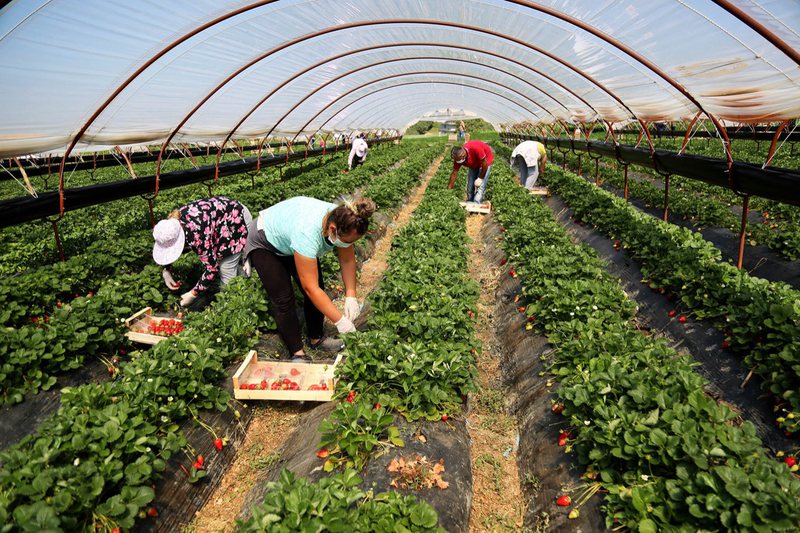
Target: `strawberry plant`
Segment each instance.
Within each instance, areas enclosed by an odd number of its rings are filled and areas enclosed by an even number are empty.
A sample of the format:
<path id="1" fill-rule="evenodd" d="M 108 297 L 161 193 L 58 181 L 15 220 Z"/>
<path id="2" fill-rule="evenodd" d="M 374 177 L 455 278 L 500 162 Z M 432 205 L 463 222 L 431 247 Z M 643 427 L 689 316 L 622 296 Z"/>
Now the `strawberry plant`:
<path id="1" fill-rule="evenodd" d="M 314 484 L 302 478 L 297 478 L 289 470 L 282 470 L 278 482 L 270 482 L 264 500 L 252 509 L 252 517 L 245 521 L 237 521 L 236 528 L 238 532 L 274 531 L 278 532 L 299 531 L 343 531 L 387 533 L 398 531 L 428 531 L 445 532 L 437 527 L 438 515 L 430 505 L 411 496 L 405 496 L 392 492 L 376 493 L 361 491 L 358 486 L 362 481 L 352 469 L 322 479 Z"/>
<path id="2" fill-rule="evenodd" d="M 319 429 L 322 435 L 319 447 L 325 451 L 324 471 L 330 471 L 339 466 L 361 470 L 370 456 L 376 452 L 380 455 L 393 446 L 404 446 L 404 441 L 400 438 L 398 428 L 392 425 L 394 418 L 385 408 L 374 408 L 370 402 L 361 399 L 353 402 L 339 402 L 331 415 L 320 424 Z"/>

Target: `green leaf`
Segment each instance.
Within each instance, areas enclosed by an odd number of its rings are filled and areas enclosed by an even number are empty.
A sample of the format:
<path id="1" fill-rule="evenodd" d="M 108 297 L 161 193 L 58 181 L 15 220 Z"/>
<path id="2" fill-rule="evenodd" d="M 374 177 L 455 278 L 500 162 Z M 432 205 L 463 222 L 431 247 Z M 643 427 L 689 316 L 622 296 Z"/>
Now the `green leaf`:
<path id="1" fill-rule="evenodd" d="M 649 519 L 644 519 L 639 522 L 638 527 L 640 533 L 657 533 L 657 528 L 656 524 L 653 520 Z"/>

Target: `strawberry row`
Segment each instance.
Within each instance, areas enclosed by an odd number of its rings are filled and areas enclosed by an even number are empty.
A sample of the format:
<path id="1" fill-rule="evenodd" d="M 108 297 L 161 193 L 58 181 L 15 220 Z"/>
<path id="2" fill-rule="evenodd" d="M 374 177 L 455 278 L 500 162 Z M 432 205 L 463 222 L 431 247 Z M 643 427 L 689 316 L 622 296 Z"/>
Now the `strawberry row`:
<path id="1" fill-rule="evenodd" d="M 800 355 L 800 294 L 784 283 L 766 281 L 739 270 L 721 259 L 720 252 L 697 233 L 668 224 L 642 213 L 619 198 L 570 173 L 555 169 L 547 177 L 547 184 L 573 208 L 576 218 L 586 220 L 620 243 L 640 264 L 644 275 L 652 287 L 675 294 L 686 307 L 699 318 L 709 320 L 726 335 L 725 347 L 744 356 L 745 362 L 764 378 L 764 384 L 775 397 L 781 425 L 789 434 L 800 430 Z"/>
<path id="2" fill-rule="evenodd" d="M 204 311 L 187 316 L 185 332 L 157 345 L 115 369 L 113 381 L 101 384 L 89 384 L 63 391 L 60 411 L 40 426 L 35 434 L 0 454 L 0 522 L 22 531 L 130 528 L 155 496 L 151 485 L 164 469 L 168 458 L 187 444 L 177 424 L 190 416 L 198 420 L 200 409 L 226 409 L 230 397 L 216 384 L 226 377 L 225 366 L 251 348 L 258 340 L 257 332 L 269 317 L 264 292 L 255 279 L 236 278 L 218 294 L 215 302 Z M 320 178 L 333 194 L 345 193 L 355 180 L 343 180 L 337 175 Z M 218 450 L 224 446 L 224 439 L 212 432 Z M 369 178 L 368 173 L 360 173 L 362 182 Z M 432 148 L 419 152 L 431 155 Z M 402 167 L 396 171 L 409 171 Z"/>
<path id="3" fill-rule="evenodd" d="M 696 221 L 700 226 L 719 226 L 738 233 L 740 227 L 740 216 L 731 211 L 731 206 L 739 206 L 742 199 L 730 190 L 674 175 L 671 179 L 669 198 L 669 210 L 673 214 Z M 779 203 L 754 196 L 750 203 L 750 209 L 760 212 L 763 216 L 756 222 L 749 222 L 747 234 L 751 242 L 763 244 L 789 261 L 793 261 L 800 257 L 800 228 L 797 223 L 800 219 L 800 208 Z M 664 190 L 648 181 L 629 179 L 628 185 L 630 197 L 642 200 L 647 207 L 663 208 Z M 620 170 L 606 166 L 599 166 L 599 175 L 603 181 L 619 189 L 624 188 L 624 181 Z M 587 158 L 582 158 L 581 169 L 585 176 L 594 175 L 594 163 Z M 568 165 L 572 168 L 578 168 L 577 156 L 567 155 Z M 657 177 L 652 169 L 635 167 L 639 170 Z"/>
<path id="4" fill-rule="evenodd" d="M 347 358 L 341 369 L 339 386 L 344 390 L 355 390 L 371 403 L 377 402 L 399 412 L 411 420 L 422 418 L 434 420 L 460 411 L 463 397 L 474 388 L 475 373 L 474 350 L 479 346 L 474 337 L 473 309 L 477 300 L 478 286 L 467 275 L 467 259 L 469 251 L 465 231 L 465 213 L 453 192 L 445 189 L 448 171 L 443 165 L 432 179 L 424 198 L 416 210 L 413 218 L 393 240 L 390 267 L 375 292 L 370 296 L 373 312 L 370 331 L 353 335 L 348 339 Z"/>
<path id="5" fill-rule="evenodd" d="M 787 530 L 800 524 L 796 503 L 800 495 L 800 484 L 785 465 L 770 458 L 749 423 L 738 424 L 736 413 L 703 394 L 704 380 L 692 370 L 693 363 L 670 348 L 664 339 L 646 336 L 636 329 L 633 319 L 636 310 L 594 252 L 588 247 L 574 245 L 548 208 L 517 185 L 506 167 L 493 171 L 492 195 L 497 218 L 505 230 L 502 244 L 514 266 L 509 274 L 519 277 L 528 306 L 524 310 L 533 320 L 526 327 L 541 330 L 556 349 L 551 369 L 560 383 L 554 413 L 568 417 L 572 429 L 561 434 L 566 451 L 575 451 L 577 460 L 586 468 L 586 482 L 605 490 L 606 527 L 622 526 L 641 531 L 674 530 Z"/>
<path id="6" fill-rule="evenodd" d="M 456 273 L 463 272 L 466 265 L 466 251 L 463 227 L 464 214 L 449 191 L 435 191 L 445 177 L 440 171 L 432 180 L 424 199 L 417 208 L 411 221 L 393 240 L 389 268 L 379 286 L 370 296 L 372 311 L 369 331 L 348 336 L 346 358 L 339 372 L 338 398 L 343 399 L 319 428 L 322 435 L 319 456 L 325 459 L 324 467 L 327 472 L 338 466 L 362 469 L 376 447 L 402 446 L 390 412 L 397 411 L 412 420 L 424 417 L 436 420 L 460 409 L 463 394 L 471 388 L 473 370 L 467 302 L 475 297 L 475 287 Z M 451 269 L 453 274 L 433 268 L 436 261 Z"/>

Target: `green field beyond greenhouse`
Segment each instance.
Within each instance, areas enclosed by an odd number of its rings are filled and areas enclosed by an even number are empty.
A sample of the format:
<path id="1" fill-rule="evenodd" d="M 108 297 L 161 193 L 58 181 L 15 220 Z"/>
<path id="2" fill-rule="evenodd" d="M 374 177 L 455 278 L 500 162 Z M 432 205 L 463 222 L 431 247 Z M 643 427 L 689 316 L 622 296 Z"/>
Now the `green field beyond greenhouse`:
<path id="1" fill-rule="evenodd" d="M 740 0 L 568 2 L 564 0 L 377 0 L 359 3 L 307 0 L 142 3 L 11 0 L 0 7 L 0 305 L 0 532 L 639 532 L 800 532 L 800 3 Z"/>

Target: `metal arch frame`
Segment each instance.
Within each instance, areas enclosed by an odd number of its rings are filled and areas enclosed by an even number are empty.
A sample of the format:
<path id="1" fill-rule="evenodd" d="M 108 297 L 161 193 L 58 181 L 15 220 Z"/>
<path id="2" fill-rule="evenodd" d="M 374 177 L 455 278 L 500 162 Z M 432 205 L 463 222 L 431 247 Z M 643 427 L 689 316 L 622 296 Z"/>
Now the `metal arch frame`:
<path id="1" fill-rule="evenodd" d="M 516 108 L 511 108 L 505 101 L 497 100 L 496 102 L 497 106 L 502 106 L 488 113 L 486 118 L 490 121 L 494 120 L 500 122 L 507 120 L 511 120 L 519 114 Z M 409 116 L 422 118 L 420 114 L 422 109 L 429 109 L 437 105 L 430 100 L 424 105 L 418 100 L 427 96 L 416 94 L 404 96 L 403 105 L 403 109 L 415 109 Z M 353 122 L 358 122 L 362 120 L 367 116 L 374 112 L 374 107 L 381 107 L 386 105 L 386 100 L 396 96 L 391 95 L 381 95 L 372 99 L 360 109 L 358 115 L 355 114 L 349 119 Z M 453 101 L 453 93 L 443 91 L 453 86 L 447 85 L 447 87 L 442 87 L 442 92 L 436 94 L 446 95 Z M 353 125 L 349 125 L 345 129 L 359 129 L 363 126 Z M 463 86 L 470 89 L 474 89 L 474 86 Z M 430 82 L 433 84 L 441 82 Z M 338 126 L 332 129 L 339 129 Z"/>
<path id="2" fill-rule="evenodd" d="M 418 59 L 441 59 L 484 65 L 470 61 L 450 58 L 408 57 L 406 58 L 400 58 L 378 62 L 351 70 L 327 81 L 306 95 L 284 114 L 266 135 L 268 137 L 281 122 L 298 107 L 319 91 L 331 84 L 351 74 L 380 65 L 394 62 Z M 367 83 L 371 83 L 375 81 L 380 81 L 395 76 L 422 74 L 450 74 L 457 75 L 469 78 L 479 79 L 495 85 L 498 85 L 518 95 L 537 106 L 547 113 L 555 118 L 553 114 L 546 108 L 534 100 L 514 89 L 501 83 L 468 74 L 444 71 L 416 71 L 378 78 Z M 525 83 L 525 80 L 513 74 L 505 73 Z M 530 113 L 536 117 L 536 113 Z"/>
<path id="3" fill-rule="evenodd" d="M 583 77 L 601 89 L 616 101 L 635 118 L 638 118 L 624 102 L 602 84 L 578 68 L 564 60 L 539 47 L 532 45 L 514 37 L 490 30 L 458 23 L 443 21 L 434 21 L 415 19 L 384 19 L 384 20 L 356 22 L 323 29 L 292 39 L 260 55 L 241 66 L 221 82 L 204 97 L 195 106 L 173 130 L 162 145 L 156 165 L 156 177 L 155 194 L 158 194 L 158 181 L 163 152 L 171 140 L 200 107 L 222 88 L 244 71 L 266 58 L 280 51 L 319 36 L 343 30 L 372 26 L 400 24 L 414 24 L 452 27 L 487 34 L 510 41 L 540 53 L 559 63 Z"/>
<path id="4" fill-rule="evenodd" d="M 739 20 L 777 48 L 797 64 L 800 65 L 800 52 L 790 46 L 773 32 L 749 14 L 728 0 L 711 0 L 717 5 Z"/>
<path id="5" fill-rule="evenodd" d="M 94 121 L 129 84 L 158 59 L 190 38 L 219 23 L 244 13 L 272 3 L 277 0 L 263 0 L 226 13 L 190 31 L 163 48 L 143 64 L 122 83 L 95 111 L 81 128 L 70 143 L 64 155 L 68 156 Z M 716 4 L 732 14 L 766 39 L 800 65 L 800 55 L 772 32 L 749 15 L 726 0 L 714 0 Z M 549 14 L 572 24 L 577 23 L 574 18 L 552 9 L 521 0 L 506 0 L 520 5 Z M 609 41 L 606 35 L 593 27 L 582 23 L 577 26 L 597 36 L 618 47 L 616 40 Z M 59 176 L 60 210 L 63 216 L 63 175 L 66 156 L 60 165 Z M 726 137 L 724 144 L 727 155 L 730 159 L 730 144 Z M 719 129 L 716 118 L 706 113 L 715 125 Z M 631 114 L 636 117 L 627 106 L 617 99 Z M 646 65 L 656 73 L 660 73 L 660 69 L 655 70 L 650 67 L 647 61 Z M 689 98 L 701 109 L 694 99 Z M 635 58 L 639 60 L 641 56 L 637 54 Z M 724 136 L 724 130 L 720 130 L 720 134 Z M 627 53 L 631 51 L 620 48 Z"/>
<path id="6" fill-rule="evenodd" d="M 369 85 L 383 81 L 404 76 L 427 75 L 431 74 L 457 76 L 475 79 L 486 82 L 491 85 L 496 85 L 520 96 L 524 99 L 540 107 L 537 103 L 521 93 L 501 83 L 481 78 L 477 76 L 455 72 L 439 71 L 418 71 L 416 72 L 396 74 L 380 77 L 369 81 L 358 86 L 339 96 L 327 104 L 307 122 L 300 129 L 293 138 L 292 143 L 296 139 L 300 131 L 304 131 L 307 126 L 323 112 L 342 98 Z M 298 102 L 281 117 L 265 136 L 268 137 L 280 124 L 283 120 L 317 91 L 324 87 L 325 83 L 313 92 L 308 94 Z M 538 114 L 518 103 L 513 102 L 534 117 L 538 117 Z M 542 109 L 549 113 L 546 109 Z"/>
<path id="7" fill-rule="evenodd" d="M 626 54 L 645 66 L 668 83 L 678 91 L 708 117 L 714 125 L 719 135 L 723 140 L 723 147 L 725 151 L 729 172 L 729 182 L 732 189 L 736 192 L 732 175 L 733 160 L 731 150 L 730 142 L 725 128 L 713 114 L 709 113 L 683 85 L 679 83 L 650 60 L 618 40 L 593 26 L 555 9 L 533 3 L 527 0 L 505 0 L 505 1 L 544 13 L 577 27 L 595 36 Z"/>
<path id="8" fill-rule="evenodd" d="M 380 49 L 407 47 L 441 47 L 468 50 L 477 53 L 482 53 L 502 59 L 538 73 L 537 71 L 521 62 L 490 52 L 485 52 L 478 49 L 454 45 L 431 43 L 412 43 L 381 44 L 349 51 L 338 54 L 309 66 L 301 71 L 286 79 L 255 104 L 236 124 L 226 136 L 221 144 L 216 161 L 218 165 L 224 147 L 241 125 L 272 96 L 284 87 L 301 76 L 316 68 L 332 61 L 358 53 Z M 389 63 L 420 59 L 432 59 L 468 63 L 488 68 L 512 77 L 528 85 L 545 95 L 569 113 L 569 108 L 546 91 L 526 80 L 503 69 L 468 59 L 431 56 L 405 56 L 376 62 L 354 69 L 335 77 L 313 91 L 308 96 L 315 93 L 324 87 L 348 75 L 370 68 Z M 597 111 L 587 102 L 570 91 L 571 94 L 583 102 L 598 115 Z M 552 116 L 551 112 L 543 106 L 535 102 L 534 103 Z"/>
<path id="9" fill-rule="evenodd" d="M 541 48 L 511 36 L 487 29 L 454 22 L 416 19 L 384 19 L 344 24 L 316 31 L 288 41 L 251 61 L 230 75 L 197 104 L 170 136 L 170 140 L 189 118 L 214 94 L 236 76 L 257 62 L 278 51 L 321 35 L 343 30 L 361 27 L 397 24 L 417 24 L 450 27 L 487 34 L 509 41 L 539 53 L 560 64 L 584 78 L 600 89 L 614 100 L 634 118 L 637 118 L 635 114 L 619 97 L 594 78 L 568 62 Z M 245 7 L 217 18 L 189 32 L 160 51 L 146 62 L 121 84 L 95 112 L 79 131 L 64 154 L 66 158 L 92 123 L 131 82 L 158 59 L 192 36 L 233 16 L 270 3 L 277 0 L 264 0 L 253 5 Z M 63 176 L 65 157 L 59 170 L 60 209 L 63 214 Z M 156 179 L 156 195 L 158 180 Z"/>
<path id="10" fill-rule="evenodd" d="M 325 125 L 337 115 L 349 107 L 362 99 L 382 91 L 408 85 L 429 84 L 436 83 L 446 85 L 452 85 L 469 88 L 493 94 L 510 102 L 524 109 L 535 116 L 532 112 L 513 100 L 505 96 L 488 89 L 462 83 L 443 81 L 434 81 L 429 80 L 423 81 L 406 82 L 395 84 L 380 88 L 360 96 L 344 106 L 326 120 L 315 130 L 314 135 L 323 129 Z M 347 93 L 340 96 L 335 100 L 328 104 L 310 120 L 304 125 L 301 131 L 305 129 L 314 119 L 332 105 L 351 93 Z M 375 83 L 382 80 L 376 80 L 369 83 Z M 414 74 L 404 74 L 408 76 Z M 299 135 L 299 131 L 295 136 Z"/>

